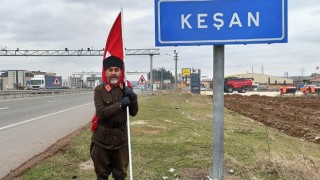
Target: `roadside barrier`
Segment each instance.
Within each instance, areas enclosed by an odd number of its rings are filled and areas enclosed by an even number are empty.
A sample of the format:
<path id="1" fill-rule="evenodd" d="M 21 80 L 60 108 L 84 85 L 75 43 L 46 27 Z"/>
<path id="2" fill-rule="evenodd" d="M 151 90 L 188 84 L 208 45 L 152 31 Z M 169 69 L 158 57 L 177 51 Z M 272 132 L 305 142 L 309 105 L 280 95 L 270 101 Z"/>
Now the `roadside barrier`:
<path id="1" fill-rule="evenodd" d="M 12 99 L 21 98 L 27 98 L 38 97 L 47 96 L 62 95 L 69 94 L 84 93 L 93 92 L 93 89 L 53 89 L 51 90 L 16 90 L 4 91 L 0 91 L 0 100 Z"/>

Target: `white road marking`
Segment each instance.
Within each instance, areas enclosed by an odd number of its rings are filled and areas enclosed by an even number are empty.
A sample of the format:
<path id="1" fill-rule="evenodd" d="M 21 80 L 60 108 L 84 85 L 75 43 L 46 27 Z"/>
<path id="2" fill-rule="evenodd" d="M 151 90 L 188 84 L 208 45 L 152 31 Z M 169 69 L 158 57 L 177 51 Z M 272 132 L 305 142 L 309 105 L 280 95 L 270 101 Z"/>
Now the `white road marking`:
<path id="1" fill-rule="evenodd" d="M 3 110 L 11 108 L 9 107 L 3 107 L 5 108 L 0 108 L 0 110 Z"/>
<path id="2" fill-rule="evenodd" d="M 81 107 L 91 104 L 93 104 L 93 102 L 89 103 L 87 103 L 82 105 L 67 109 L 56 112 L 42 116 L 31 119 L 17 123 L 2 127 L 0 127 L 0 130 L 2 130 L 12 127 L 22 124 L 29 122 L 30 122 L 41 119 L 42 118 L 48 117 L 53 115 L 61 113 L 67 111 L 75 109 Z"/>
<path id="3" fill-rule="evenodd" d="M 49 103 L 54 102 L 62 101 L 60 100 L 62 99 L 58 99 L 56 100 L 48 101 Z"/>

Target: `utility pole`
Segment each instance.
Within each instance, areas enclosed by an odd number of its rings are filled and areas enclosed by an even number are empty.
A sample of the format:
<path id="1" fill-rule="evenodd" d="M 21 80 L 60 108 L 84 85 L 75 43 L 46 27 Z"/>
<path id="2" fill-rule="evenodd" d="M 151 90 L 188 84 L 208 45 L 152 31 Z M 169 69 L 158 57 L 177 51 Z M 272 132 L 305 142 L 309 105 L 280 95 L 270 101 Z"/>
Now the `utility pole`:
<path id="1" fill-rule="evenodd" d="M 175 63 L 175 91 L 177 88 L 177 68 L 178 54 L 175 49 L 174 51 L 174 56 L 173 56 L 169 54 L 165 53 L 166 55 L 174 57 Z"/>
<path id="2" fill-rule="evenodd" d="M 161 68 L 161 81 L 160 86 L 161 84 L 161 90 L 163 90 L 163 68 Z"/>
<path id="3" fill-rule="evenodd" d="M 252 71 L 251 69 L 252 73 L 251 71 L 252 75 L 252 79 L 253 77 L 253 67 L 252 65 Z"/>
<path id="4" fill-rule="evenodd" d="M 264 66 L 262 64 L 261 70 L 261 74 L 264 74 Z"/>
<path id="5" fill-rule="evenodd" d="M 177 68 L 178 54 L 175 49 L 174 52 L 175 56 L 174 54 L 175 66 L 175 90 L 177 90 Z"/>

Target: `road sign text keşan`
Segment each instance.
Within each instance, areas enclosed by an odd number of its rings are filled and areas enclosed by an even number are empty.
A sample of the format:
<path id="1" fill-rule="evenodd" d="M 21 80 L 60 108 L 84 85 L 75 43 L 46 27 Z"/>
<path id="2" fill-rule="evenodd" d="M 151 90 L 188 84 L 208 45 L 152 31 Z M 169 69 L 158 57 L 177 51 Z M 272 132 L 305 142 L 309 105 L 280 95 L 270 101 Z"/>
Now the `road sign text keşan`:
<path id="1" fill-rule="evenodd" d="M 246 16 L 241 20 L 240 15 L 236 12 L 232 14 L 232 17 L 229 23 L 228 24 L 226 24 L 224 19 L 223 18 L 224 14 L 222 13 L 215 13 L 212 17 L 212 19 L 210 19 L 209 15 L 205 13 L 200 14 L 196 14 L 196 23 L 194 27 L 200 29 L 206 29 L 211 27 L 207 25 L 207 21 L 212 21 L 212 26 L 218 30 L 219 30 L 227 25 L 229 27 L 227 28 L 239 27 L 243 27 L 247 25 L 247 27 L 251 27 L 251 23 L 254 26 L 259 27 L 260 13 L 261 12 L 255 12 L 255 16 L 252 12 L 248 12 L 247 16 Z M 186 14 L 181 14 L 181 29 L 190 29 L 194 28 L 190 25 L 189 19 L 192 19 L 193 14 L 189 14 L 185 15 Z M 247 19 L 247 24 L 244 24 L 245 23 Z"/>
<path id="2" fill-rule="evenodd" d="M 155 16 L 156 46 L 174 46 L 197 45 L 210 45 L 233 44 L 246 44 L 269 43 L 287 43 L 287 0 L 198 0 L 155 0 Z"/>

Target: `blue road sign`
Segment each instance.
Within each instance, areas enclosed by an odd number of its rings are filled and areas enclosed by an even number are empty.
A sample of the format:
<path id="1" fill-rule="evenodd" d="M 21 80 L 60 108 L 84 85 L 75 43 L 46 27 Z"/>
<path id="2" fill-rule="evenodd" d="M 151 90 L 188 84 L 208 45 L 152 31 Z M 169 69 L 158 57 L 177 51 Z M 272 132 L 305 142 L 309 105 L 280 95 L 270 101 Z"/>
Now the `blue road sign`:
<path id="1" fill-rule="evenodd" d="M 235 44 L 279 43 L 287 43 L 287 0 L 155 0 L 155 41 L 156 46 L 176 46 L 199 45 L 212 45 Z"/>

